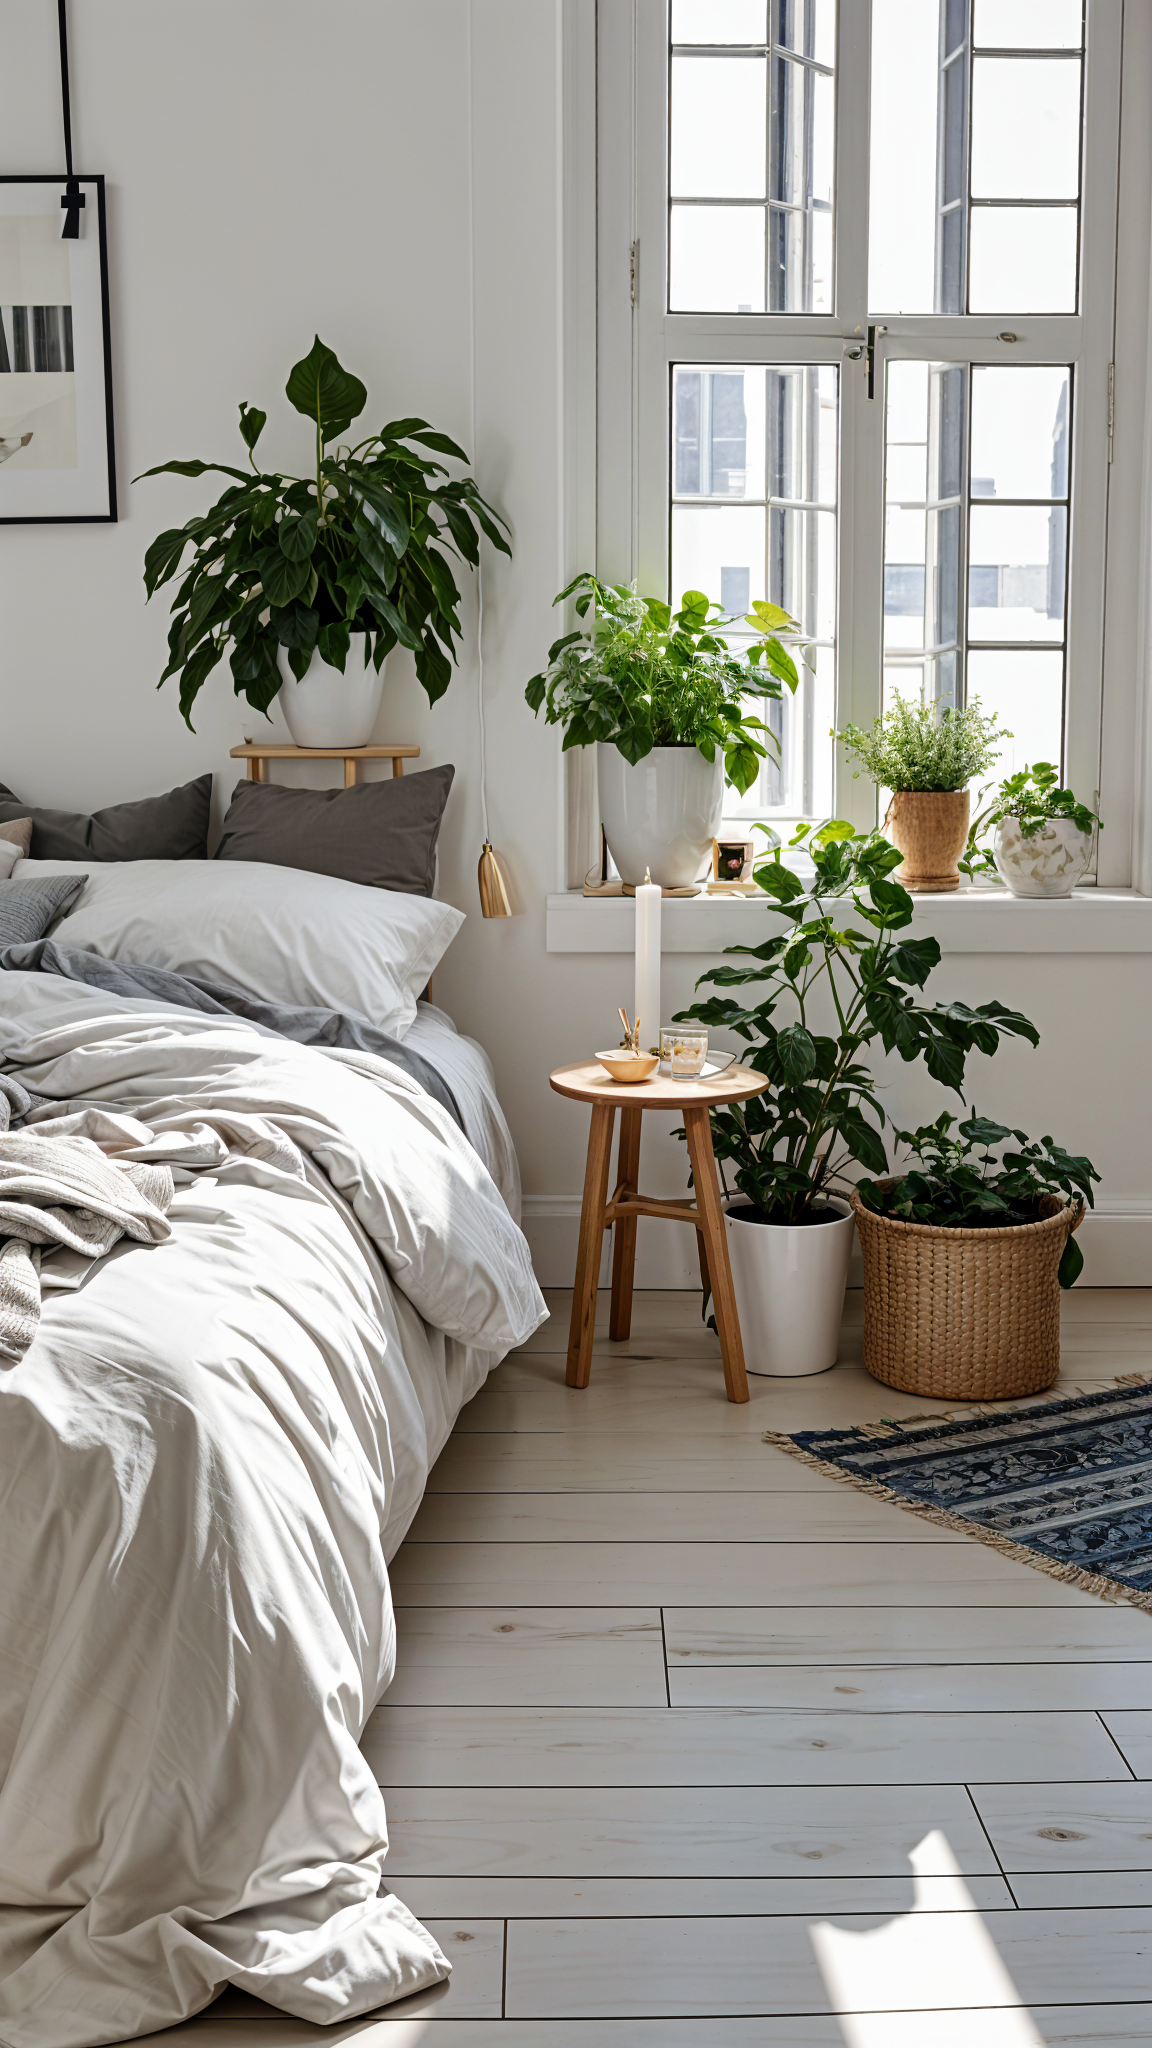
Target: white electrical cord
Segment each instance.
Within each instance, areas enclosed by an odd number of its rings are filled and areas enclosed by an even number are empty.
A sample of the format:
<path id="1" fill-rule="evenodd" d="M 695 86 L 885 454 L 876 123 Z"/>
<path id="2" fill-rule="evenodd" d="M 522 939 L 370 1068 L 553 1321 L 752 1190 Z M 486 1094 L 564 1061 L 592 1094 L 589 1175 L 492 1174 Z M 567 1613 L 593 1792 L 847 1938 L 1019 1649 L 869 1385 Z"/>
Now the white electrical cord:
<path id="1" fill-rule="evenodd" d="M 476 400 L 476 302 L 473 103 L 474 93 L 473 56 L 473 0 L 468 0 L 467 37 L 468 71 L 468 127 L 469 274 L 470 370 L 470 457 L 475 466 L 477 449 L 476 434 L 477 411 Z M 478 554 L 476 576 L 478 614 L 477 643 L 479 758 L 480 791 L 484 844 L 490 843 L 486 788 L 486 740 L 483 661 L 483 586 L 482 563 L 483 536 L 478 534 Z"/>

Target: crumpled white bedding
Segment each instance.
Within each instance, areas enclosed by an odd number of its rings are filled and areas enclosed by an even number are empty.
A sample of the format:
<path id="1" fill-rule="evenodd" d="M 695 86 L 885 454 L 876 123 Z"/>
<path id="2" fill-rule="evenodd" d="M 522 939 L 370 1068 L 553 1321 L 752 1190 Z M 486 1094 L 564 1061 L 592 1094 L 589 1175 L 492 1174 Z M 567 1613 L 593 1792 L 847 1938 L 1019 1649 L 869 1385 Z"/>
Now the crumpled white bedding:
<path id="1" fill-rule="evenodd" d="M 46 1295 L 37 1340 L 0 1378 L 0 2033 L 5 2048 L 90 2048 L 170 2025 L 207 2004 L 229 1981 L 310 2022 L 350 2017 L 439 1980 L 449 1967 L 434 1941 L 392 1895 L 378 1896 L 387 1843 L 383 1800 L 357 1746 L 364 1722 L 392 1673 L 395 1640 L 386 1569 L 458 1409 L 497 1359 L 544 1319 L 526 1245 L 484 1166 L 447 1113 L 381 1059 L 273 1041 L 241 1022 L 131 1003 L 51 976 L 4 975 L 0 1051 L 27 1086 L 53 1098 L 32 1128 L 91 1136 L 119 1157 L 167 1161 L 178 1182 L 165 1243 L 118 1246 L 73 1289 Z"/>

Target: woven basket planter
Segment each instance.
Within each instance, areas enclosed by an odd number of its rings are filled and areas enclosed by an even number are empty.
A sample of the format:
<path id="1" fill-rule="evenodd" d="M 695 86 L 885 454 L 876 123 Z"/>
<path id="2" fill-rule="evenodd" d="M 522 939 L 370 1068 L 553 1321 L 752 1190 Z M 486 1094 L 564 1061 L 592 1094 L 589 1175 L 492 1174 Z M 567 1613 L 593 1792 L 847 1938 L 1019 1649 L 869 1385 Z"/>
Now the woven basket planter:
<path id="1" fill-rule="evenodd" d="M 906 1392 L 949 1401 L 1003 1400 L 1044 1390 L 1057 1379 L 1060 1365 L 1058 1267 L 1069 1235 L 1081 1222 L 1085 1204 L 1062 1205 L 1054 1195 L 1043 1199 L 1050 1212 L 1035 1223 L 996 1229 L 960 1229 L 910 1223 L 874 1214 L 853 1191 L 851 1198 L 864 1258 L 864 1366 L 880 1382 Z"/>

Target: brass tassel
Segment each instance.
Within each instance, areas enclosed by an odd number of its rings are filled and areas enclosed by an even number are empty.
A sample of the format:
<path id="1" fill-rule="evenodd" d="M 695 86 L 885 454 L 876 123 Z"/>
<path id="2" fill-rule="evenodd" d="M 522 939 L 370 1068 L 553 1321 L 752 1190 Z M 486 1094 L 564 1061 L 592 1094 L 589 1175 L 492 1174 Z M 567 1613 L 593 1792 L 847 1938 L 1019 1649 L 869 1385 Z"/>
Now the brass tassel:
<path id="1" fill-rule="evenodd" d="M 504 875 L 500 865 L 500 859 L 490 843 L 485 840 L 478 866 L 478 882 L 482 913 L 485 918 L 512 916 L 512 911 Z"/>

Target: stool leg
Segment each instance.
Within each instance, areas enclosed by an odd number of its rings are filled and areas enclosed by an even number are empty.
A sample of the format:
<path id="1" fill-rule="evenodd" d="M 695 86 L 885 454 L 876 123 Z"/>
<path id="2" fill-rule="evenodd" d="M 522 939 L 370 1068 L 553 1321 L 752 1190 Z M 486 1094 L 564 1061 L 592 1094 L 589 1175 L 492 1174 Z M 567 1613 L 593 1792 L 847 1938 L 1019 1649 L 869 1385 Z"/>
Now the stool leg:
<path id="1" fill-rule="evenodd" d="M 603 1245 L 604 1221 L 615 1110 L 611 1105 L 596 1103 L 592 1109 L 567 1360 L 566 1380 L 569 1387 L 584 1388 L 589 1382 L 600 1261 Z"/>
<path id="2" fill-rule="evenodd" d="M 614 1235 L 609 1335 L 612 1340 L 626 1339 L 630 1333 L 637 1227 L 636 1217 L 616 1221 Z M 641 1109 L 622 1109 L 618 1161 L 618 1179 L 622 1187 L 633 1192 L 637 1190 L 642 1118 Z"/>
<path id="3" fill-rule="evenodd" d="M 684 1119 L 697 1207 L 703 1226 L 703 1238 L 712 1290 L 712 1300 L 721 1349 L 728 1400 L 739 1403 L 747 1401 L 749 1394 L 740 1329 L 735 1299 L 710 1128 L 709 1113 L 706 1107 L 685 1108 Z"/>

